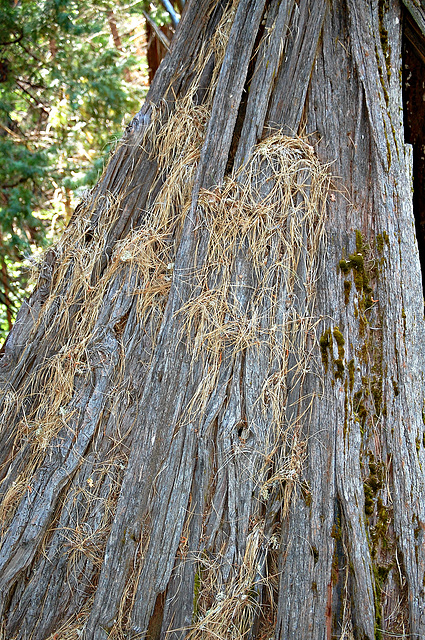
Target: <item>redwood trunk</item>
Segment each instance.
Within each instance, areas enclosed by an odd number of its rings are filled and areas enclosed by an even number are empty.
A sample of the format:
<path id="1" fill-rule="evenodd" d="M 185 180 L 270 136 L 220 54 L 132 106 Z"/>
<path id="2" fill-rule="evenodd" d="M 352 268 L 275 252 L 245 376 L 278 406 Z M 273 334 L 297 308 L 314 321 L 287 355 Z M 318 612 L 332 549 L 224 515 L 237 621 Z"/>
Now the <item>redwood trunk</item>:
<path id="1" fill-rule="evenodd" d="M 44 258 L 33 297 L 23 306 L 1 357 L 1 508 L 0 589 L 4 639 L 105 638 L 298 640 L 425 638 L 424 379 L 424 321 L 421 276 L 412 199 L 412 149 L 404 140 L 401 70 L 404 10 L 419 40 L 425 32 L 425 10 L 413 2 L 358 0 L 225 0 L 188 2 L 170 51 L 157 72 L 145 105 L 133 120 L 98 185 L 77 208 L 62 239 Z"/>

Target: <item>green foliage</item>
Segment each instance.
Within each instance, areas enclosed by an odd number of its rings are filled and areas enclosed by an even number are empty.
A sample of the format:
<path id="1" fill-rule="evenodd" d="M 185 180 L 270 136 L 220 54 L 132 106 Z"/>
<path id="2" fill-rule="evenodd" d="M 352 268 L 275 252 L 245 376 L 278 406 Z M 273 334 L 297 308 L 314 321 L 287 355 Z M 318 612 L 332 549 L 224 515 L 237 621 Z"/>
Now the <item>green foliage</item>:
<path id="1" fill-rule="evenodd" d="M 141 43 L 144 37 L 143 2 L 126 7 L 110 0 L 0 0 L 0 329 L 2 334 L 9 328 L 23 295 L 27 278 L 24 266 L 24 256 L 41 248 L 68 218 L 83 188 L 93 185 L 102 169 L 105 158 L 120 137 L 123 126 L 140 107 L 147 89 L 145 58 L 142 54 Z"/>

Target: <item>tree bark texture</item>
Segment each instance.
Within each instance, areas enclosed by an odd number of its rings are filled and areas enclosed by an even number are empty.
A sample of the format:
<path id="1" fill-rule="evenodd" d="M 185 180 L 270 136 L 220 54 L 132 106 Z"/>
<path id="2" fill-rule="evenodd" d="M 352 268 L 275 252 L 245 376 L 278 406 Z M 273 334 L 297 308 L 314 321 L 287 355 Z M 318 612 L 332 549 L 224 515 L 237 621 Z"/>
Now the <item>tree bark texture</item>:
<path id="1" fill-rule="evenodd" d="M 404 141 L 401 72 L 403 10 L 422 32 L 425 14 L 422 3 L 366 0 L 189 0 L 169 52 L 155 76 L 146 103 L 132 121 L 99 182 L 77 208 L 61 241 L 43 257 L 34 294 L 22 307 L 1 359 L 1 512 L 0 583 L 1 631 L 3 639 L 199 639 L 300 640 L 425 638 L 424 363 L 424 321 L 421 276 L 412 205 L 412 150 Z"/>

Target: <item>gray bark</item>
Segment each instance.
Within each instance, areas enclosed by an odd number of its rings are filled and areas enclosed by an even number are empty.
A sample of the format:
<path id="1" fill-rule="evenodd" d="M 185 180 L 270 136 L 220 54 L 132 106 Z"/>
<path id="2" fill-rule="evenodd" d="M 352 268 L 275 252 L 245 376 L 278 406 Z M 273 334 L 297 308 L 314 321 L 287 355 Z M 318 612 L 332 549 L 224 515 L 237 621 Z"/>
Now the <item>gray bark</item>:
<path id="1" fill-rule="evenodd" d="M 1 500 L 0 601 L 3 637 L 18 640 L 136 638 L 177 640 L 201 638 L 299 640 L 425 638 L 424 492 L 424 324 L 422 284 L 412 202 L 412 152 L 404 140 L 401 72 L 403 5 L 398 1 L 342 0 L 202 2 L 188 2 L 169 52 L 156 75 L 145 105 L 132 121 L 98 185 L 78 207 L 61 241 L 45 255 L 34 294 L 21 310 L 0 360 L 0 496 Z M 419 2 L 404 2 L 413 22 L 423 31 L 424 8 Z"/>

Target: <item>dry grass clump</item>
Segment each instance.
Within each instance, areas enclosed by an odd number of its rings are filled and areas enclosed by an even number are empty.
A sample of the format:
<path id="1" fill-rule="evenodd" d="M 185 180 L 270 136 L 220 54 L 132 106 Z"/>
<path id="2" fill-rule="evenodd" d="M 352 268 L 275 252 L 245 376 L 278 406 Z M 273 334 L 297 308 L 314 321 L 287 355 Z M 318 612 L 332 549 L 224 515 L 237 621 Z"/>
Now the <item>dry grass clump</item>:
<path id="1" fill-rule="evenodd" d="M 195 579 L 194 625 L 187 635 L 187 640 L 203 640 L 211 638 L 231 640 L 236 640 L 246 637 L 250 634 L 255 619 L 259 617 L 262 607 L 262 599 L 261 592 L 264 588 L 271 591 L 276 587 L 276 575 L 270 575 L 266 559 L 268 554 L 276 548 L 277 542 L 275 538 L 265 538 L 263 522 L 257 522 L 248 536 L 244 557 L 236 575 L 225 585 L 219 582 L 220 556 L 212 561 L 205 552 L 199 562 L 199 567 Z M 269 607 L 273 610 L 273 594 L 269 593 Z M 268 617 L 273 618 L 273 611 L 268 611 Z"/>
<path id="2" fill-rule="evenodd" d="M 174 111 L 169 115 L 165 125 L 160 126 L 166 106 L 155 108 L 152 118 L 152 127 L 158 129 L 151 152 L 158 162 L 158 174 L 167 171 L 167 178 L 153 199 L 142 224 L 122 241 L 116 244 L 108 277 L 111 277 L 111 270 L 124 265 L 128 266 L 131 271 L 136 271 L 138 280 L 132 292 L 138 295 L 138 305 L 139 317 L 142 322 L 144 314 L 165 300 L 170 288 L 173 274 L 175 253 L 180 239 L 184 221 L 190 206 L 193 185 L 209 112 L 205 105 L 194 106 L 191 91 L 183 100 L 176 103 Z"/>
<path id="3" fill-rule="evenodd" d="M 184 318 L 186 338 L 191 343 L 193 363 L 200 357 L 207 358 L 209 372 L 218 371 L 223 358 L 232 358 L 238 351 L 254 347 L 269 348 L 275 362 L 275 370 L 265 382 L 261 402 L 275 406 L 274 423 L 281 424 L 284 405 L 281 389 L 285 387 L 289 372 L 293 381 L 308 370 L 316 320 L 312 317 L 315 285 L 318 275 L 318 248 L 324 237 L 325 202 L 329 183 L 328 169 L 320 164 L 307 141 L 275 134 L 261 143 L 255 148 L 250 162 L 227 180 L 223 188 L 212 191 L 200 191 L 198 207 L 202 227 L 207 231 L 208 242 L 201 268 L 193 275 L 195 294 L 180 311 Z"/>
<path id="4" fill-rule="evenodd" d="M 266 505 L 281 501 L 283 518 L 289 507 L 292 491 L 299 484 L 307 446 L 302 430 L 313 400 L 302 396 L 302 382 L 306 374 L 314 370 L 313 353 L 317 320 L 313 314 L 315 287 L 319 273 L 319 249 L 324 240 L 325 207 L 330 178 L 328 168 L 321 165 L 307 141 L 274 134 L 256 147 L 249 163 L 226 181 L 222 188 L 200 192 L 197 212 L 207 240 L 201 267 L 192 274 L 195 294 L 179 311 L 183 319 L 183 337 L 191 346 L 192 366 L 202 364 L 205 375 L 188 408 L 188 416 L 202 415 L 211 392 L 215 388 L 222 365 L 233 361 L 239 352 L 256 349 L 269 354 L 269 372 L 265 377 L 257 402 L 268 423 L 267 437 L 260 443 L 258 477 L 258 498 Z M 211 564 L 203 558 L 198 562 L 200 583 L 194 625 L 186 638 L 211 638 L 227 640 L 249 636 L 254 618 L 258 618 L 265 589 L 273 590 L 273 581 L 266 571 L 265 557 L 270 557 L 274 539 L 264 514 L 248 536 L 244 561 L 225 587 L 216 581 L 223 558 L 218 555 Z"/>
<path id="5" fill-rule="evenodd" d="M 93 598 L 89 598 L 85 603 L 81 610 L 70 618 L 63 622 L 59 629 L 47 637 L 46 640 L 81 640 L 84 636 L 84 626 L 89 616 L 93 602 Z"/>

